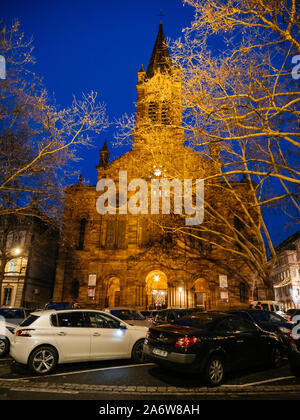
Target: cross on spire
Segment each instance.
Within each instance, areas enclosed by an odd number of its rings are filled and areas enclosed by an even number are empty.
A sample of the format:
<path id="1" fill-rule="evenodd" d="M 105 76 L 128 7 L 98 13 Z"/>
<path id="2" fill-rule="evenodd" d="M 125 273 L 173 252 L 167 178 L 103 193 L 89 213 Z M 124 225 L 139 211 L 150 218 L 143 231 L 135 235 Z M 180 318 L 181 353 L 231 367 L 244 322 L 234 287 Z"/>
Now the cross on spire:
<path id="1" fill-rule="evenodd" d="M 162 17 L 166 16 L 164 15 L 162 9 L 160 9 L 160 13 L 156 16 L 160 16 L 160 23 L 162 23 Z"/>

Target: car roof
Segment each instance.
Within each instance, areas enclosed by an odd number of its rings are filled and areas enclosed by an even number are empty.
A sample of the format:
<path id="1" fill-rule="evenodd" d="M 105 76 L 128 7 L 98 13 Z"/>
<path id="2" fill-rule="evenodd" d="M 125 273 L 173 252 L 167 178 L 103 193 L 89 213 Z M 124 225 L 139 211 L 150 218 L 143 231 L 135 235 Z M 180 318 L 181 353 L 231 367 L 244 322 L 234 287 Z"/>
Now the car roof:
<path id="1" fill-rule="evenodd" d="M 78 308 L 80 309 L 58 309 L 60 310 L 53 309 L 41 310 L 32 312 L 31 315 L 36 315 L 38 316 L 50 314 L 64 313 L 71 312 L 69 313 L 80 312 L 100 312 L 104 314 L 108 314 L 104 311 L 95 309 L 91 309 L 85 308 L 87 309 Z"/>

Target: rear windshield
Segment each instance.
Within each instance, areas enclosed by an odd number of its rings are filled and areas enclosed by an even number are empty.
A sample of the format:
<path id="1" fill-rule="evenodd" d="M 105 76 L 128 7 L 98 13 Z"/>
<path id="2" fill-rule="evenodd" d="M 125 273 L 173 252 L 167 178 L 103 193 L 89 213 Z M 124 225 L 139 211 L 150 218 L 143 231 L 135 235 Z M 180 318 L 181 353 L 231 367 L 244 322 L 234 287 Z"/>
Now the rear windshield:
<path id="1" fill-rule="evenodd" d="M 24 326 L 25 327 L 29 326 L 35 322 L 35 321 L 40 317 L 35 315 L 31 315 L 25 319 L 20 325 L 20 326 Z"/>
<path id="2" fill-rule="evenodd" d="M 143 315 L 137 312 L 129 310 L 111 310 L 110 313 L 115 316 L 121 319 L 122 320 L 145 320 L 145 316 L 144 318 Z"/>
<path id="3" fill-rule="evenodd" d="M 199 316 L 195 315 L 192 315 L 186 316 L 176 321 L 177 326 L 178 325 L 187 326 L 191 327 L 202 328 L 210 328 L 215 323 L 217 319 L 220 319 L 220 316 L 217 317 L 209 314 Z"/>

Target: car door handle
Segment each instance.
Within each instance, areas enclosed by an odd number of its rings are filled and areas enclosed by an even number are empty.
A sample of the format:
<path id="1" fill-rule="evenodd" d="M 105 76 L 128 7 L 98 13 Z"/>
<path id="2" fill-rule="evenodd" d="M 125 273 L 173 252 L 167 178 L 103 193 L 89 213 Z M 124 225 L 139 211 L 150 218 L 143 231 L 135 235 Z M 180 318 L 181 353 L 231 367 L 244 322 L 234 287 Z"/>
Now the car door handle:
<path id="1" fill-rule="evenodd" d="M 93 336 L 101 336 L 101 334 L 97 332 L 93 333 Z"/>
<path id="2" fill-rule="evenodd" d="M 67 334 L 64 332 L 59 332 L 58 335 L 60 336 L 64 336 Z"/>

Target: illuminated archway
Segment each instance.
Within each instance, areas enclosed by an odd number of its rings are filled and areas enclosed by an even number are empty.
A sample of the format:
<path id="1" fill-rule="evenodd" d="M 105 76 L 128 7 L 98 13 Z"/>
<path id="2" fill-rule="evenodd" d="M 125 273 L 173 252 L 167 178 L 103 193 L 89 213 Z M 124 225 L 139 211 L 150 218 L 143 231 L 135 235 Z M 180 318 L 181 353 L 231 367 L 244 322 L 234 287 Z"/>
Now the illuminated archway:
<path id="1" fill-rule="evenodd" d="M 120 279 L 117 277 L 110 277 L 105 283 L 105 307 L 115 307 L 119 306 L 120 302 Z"/>
<path id="2" fill-rule="evenodd" d="M 211 295 L 207 280 L 206 280 L 202 278 L 198 278 L 194 283 L 192 289 L 194 293 L 194 306 L 198 308 L 206 309 L 207 310 L 211 309 Z"/>
<path id="3" fill-rule="evenodd" d="M 146 292 L 148 307 L 157 308 L 162 308 L 167 307 L 168 303 L 168 282 L 165 273 L 159 270 L 154 270 L 147 274 L 146 281 Z"/>

